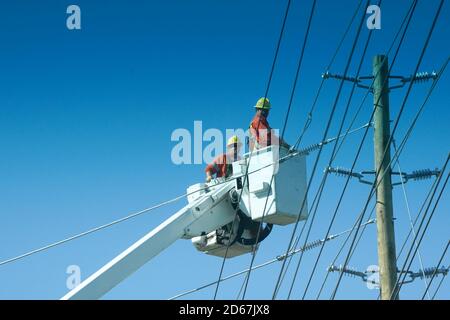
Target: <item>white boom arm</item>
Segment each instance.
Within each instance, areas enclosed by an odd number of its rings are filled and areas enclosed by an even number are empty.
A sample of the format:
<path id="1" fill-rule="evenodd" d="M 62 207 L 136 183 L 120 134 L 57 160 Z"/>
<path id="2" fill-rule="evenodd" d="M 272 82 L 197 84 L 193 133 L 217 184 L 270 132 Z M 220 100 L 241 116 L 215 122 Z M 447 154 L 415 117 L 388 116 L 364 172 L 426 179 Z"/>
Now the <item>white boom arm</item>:
<path id="1" fill-rule="evenodd" d="M 209 192 L 186 206 L 139 240 L 80 284 L 64 296 L 61 300 L 78 299 L 86 300 L 100 298 L 118 284 L 141 267 L 147 262 L 180 238 L 191 238 L 213 230 L 233 221 L 234 217 L 234 210 L 230 210 L 231 206 L 228 196 L 229 191 L 234 187 L 233 180 L 214 188 Z"/>

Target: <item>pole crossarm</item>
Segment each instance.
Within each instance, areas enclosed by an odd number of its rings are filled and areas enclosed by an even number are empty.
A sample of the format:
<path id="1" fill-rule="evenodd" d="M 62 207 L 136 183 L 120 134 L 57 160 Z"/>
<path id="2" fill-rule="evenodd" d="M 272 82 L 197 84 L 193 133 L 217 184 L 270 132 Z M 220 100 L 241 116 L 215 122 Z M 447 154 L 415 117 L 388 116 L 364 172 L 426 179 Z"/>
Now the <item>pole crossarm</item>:
<path id="1" fill-rule="evenodd" d="M 426 72 L 419 72 L 414 75 L 408 77 L 395 75 L 389 75 L 388 78 L 391 79 L 395 79 L 399 81 L 399 83 L 392 86 L 389 86 L 389 90 L 400 88 L 404 87 L 407 83 L 412 82 L 423 82 L 429 80 L 433 80 L 437 79 L 438 75 L 435 71 L 430 72 L 432 73 Z M 333 74 L 327 71 L 321 75 L 323 79 L 330 79 L 330 78 L 334 79 L 343 80 L 351 82 L 356 83 L 356 86 L 360 88 L 369 89 L 372 94 L 373 92 L 373 87 L 361 83 L 365 80 L 369 80 L 373 81 L 374 77 L 372 76 L 362 76 L 356 77 L 337 75 L 339 74 Z"/>
<path id="2" fill-rule="evenodd" d="M 417 181 L 429 179 L 433 177 L 438 177 L 441 171 L 437 168 L 433 170 L 429 169 L 425 169 L 415 170 L 409 173 L 394 171 L 390 172 L 392 176 L 400 176 L 401 181 L 392 183 L 392 186 L 396 186 L 398 185 L 405 184 L 411 180 Z M 329 167 L 324 170 L 330 172 L 328 173 L 333 173 L 339 176 L 349 176 L 355 178 L 357 178 L 359 182 L 364 184 L 373 185 L 375 182 L 365 179 L 365 175 L 376 175 L 376 172 L 372 170 L 363 171 L 359 172 L 354 172 L 349 169 L 344 168 L 340 167 Z"/>
<path id="3" fill-rule="evenodd" d="M 441 268 L 431 267 L 419 270 L 417 272 L 409 271 L 401 271 L 397 269 L 397 274 L 402 274 L 406 273 L 409 277 L 409 279 L 402 281 L 402 284 L 406 284 L 414 282 L 418 278 L 422 279 L 425 278 L 430 278 L 437 275 L 441 274 L 443 277 L 447 276 L 450 269 L 450 267 L 446 267 L 442 266 Z M 369 269 L 364 272 L 359 271 L 355 268 L 349 267 L 344 267 L 341 265 L 337 266 L 333 264 L 327 268 L 327 272 L 338 272 L 350 277 L 359 277 L 365 282 L 374 284 L 379 286 L 379 282 L 375 281 L 369 277 L 374 274 L 380 272 L 375 269 Z"/>

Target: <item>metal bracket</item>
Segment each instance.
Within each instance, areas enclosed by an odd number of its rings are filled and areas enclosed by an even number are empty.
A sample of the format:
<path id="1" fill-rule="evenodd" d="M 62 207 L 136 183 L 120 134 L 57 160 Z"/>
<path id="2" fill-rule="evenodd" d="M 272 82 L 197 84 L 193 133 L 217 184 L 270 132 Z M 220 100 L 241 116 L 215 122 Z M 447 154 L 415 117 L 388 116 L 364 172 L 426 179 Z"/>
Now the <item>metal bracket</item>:
<path id="1" fill-rule="evenodd" d="M 408 82 L 423 82 L 432 79 L 434 80 L 438 78 L 438 74 L 434 71 L 430 73 L 426 72 L 419 72 L 414 75 L 407 77 L 394 75 L 390 75 L 388 79 L 396 79 L 400 81 L 400 83 L 389 87 L 389 90 L 400 88 L 404 87 Z M 355 77 L 345 76 L 329 73 L 331 72 L 327 71 L 321 75 L 323 79 L 326 79 L 332 78 L 336 79 L 356 83 L 356 87 L 367 89 L 373 94 L 373 89 L 372 85 L 368 86 L 361 83 L 362 81 L 367 80 L 373 80 L 375 76 L 363 76 Z"/>

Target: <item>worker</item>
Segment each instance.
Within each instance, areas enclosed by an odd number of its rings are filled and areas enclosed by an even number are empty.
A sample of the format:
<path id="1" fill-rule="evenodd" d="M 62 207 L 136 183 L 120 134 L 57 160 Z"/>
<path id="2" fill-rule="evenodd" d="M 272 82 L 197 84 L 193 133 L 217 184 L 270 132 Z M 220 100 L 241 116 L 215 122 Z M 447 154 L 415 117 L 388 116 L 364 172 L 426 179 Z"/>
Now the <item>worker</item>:
<path id="1" fill-rule="evenodd" d="M 249 148 L 251 151 L 255 148 L 258 149 L 266 147 L 272 145 L 278 145 L 283 146 L 289 149 L 290 147 L 287 143 L 277 136 L 274 133 L 267 120 L 271 106 L 271 104 L 268 98 L 262 97 L 257 102 L 255 106 L 256 112 L 255 116 L 250 124 L 250 133 Z"/>
<path id="2" fill-rule="evenodd" d="M 240 159 L 239 154 L 242 144 L 239 140 L 237 136 L 232 136 L 227 143 L 227 149 L 226 153 L 220 155 L 215 158 L 212 163 L 207 166 L 205 170 L 206 176 L 206 182 L 210 182 L 214 174 L 216 178 L 223 177 L 227 178 L 232 175 L 232 162 L 236 161 Z"/>

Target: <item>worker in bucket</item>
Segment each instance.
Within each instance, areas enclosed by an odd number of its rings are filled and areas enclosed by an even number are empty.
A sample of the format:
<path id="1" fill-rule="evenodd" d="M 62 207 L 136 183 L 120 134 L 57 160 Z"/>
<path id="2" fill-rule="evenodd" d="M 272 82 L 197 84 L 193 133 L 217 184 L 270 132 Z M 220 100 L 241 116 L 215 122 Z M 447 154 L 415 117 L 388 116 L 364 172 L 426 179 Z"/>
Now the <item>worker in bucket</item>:
<path id="1" fill-rule="evenodd" d="M 232 162 L 236 161 L 240 159 L 239 153 L 242 146 L 242 144 L 236 135 L 228 139 L 227 145 L 227 149 L 226 153 L 220 155 L 215 158 L 212 163 L 207 166 L 205 170 L 206 176 L 206 182 L 210 182 L 215 174 L 215 178 L 223 177 L 227 178 L 232 175 Z"/>
<path id="2" fill-rule="evenodd" d="M 285 147 L 290 149 L 289 145 L 275 134 L 269 124 L 267 120 L 271 108 L 271 104 L 268 98 L 262 97 L 257 102 L 255 106 L 256 112 L 255 116 L 250 124 L 249 137 L 249 148 L 251 152 L 254 148 L 259 149 L 272 145 L 277 145 Z"/>

